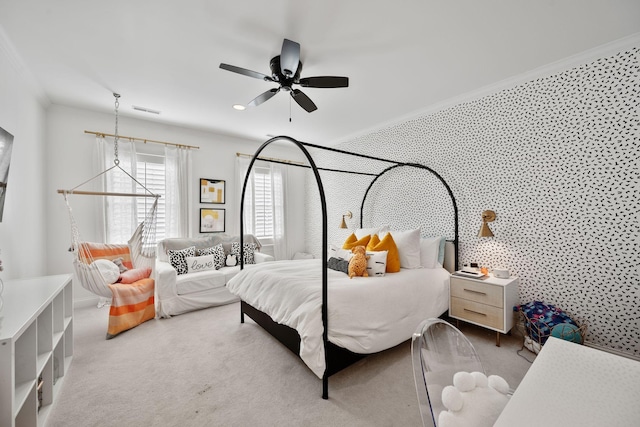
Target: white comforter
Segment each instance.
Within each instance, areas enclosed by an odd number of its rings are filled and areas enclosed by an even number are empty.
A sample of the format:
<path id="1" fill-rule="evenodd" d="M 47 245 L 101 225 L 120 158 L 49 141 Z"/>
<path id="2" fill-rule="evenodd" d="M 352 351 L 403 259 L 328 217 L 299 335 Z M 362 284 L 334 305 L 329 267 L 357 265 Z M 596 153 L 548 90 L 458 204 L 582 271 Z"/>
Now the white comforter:
<path id="1" fill-rule="evenodd" d="M 389 273 L 382 277 L 355 277 L 350 279 L 346 274 L 328 269 L 328 334 L 330 342 L 356 353 L 368 354 L 388 349 L 410 338 L 421 321 L 430 317 L 437 317 L 448 309 L 449 273 L 443 268 L 431 269 L 402 269 L 397 273 Z M 273 320 L 297 330 L 301 338 L 300 357 L 318 377 L 322 378 L 325 369 L 322 319 L 321 315 L 322 295 L 322 276 L 321 259 L 268 262 L 244 269 L 226 284 L 229 290 L 254 307 L 270 315 Z"/>

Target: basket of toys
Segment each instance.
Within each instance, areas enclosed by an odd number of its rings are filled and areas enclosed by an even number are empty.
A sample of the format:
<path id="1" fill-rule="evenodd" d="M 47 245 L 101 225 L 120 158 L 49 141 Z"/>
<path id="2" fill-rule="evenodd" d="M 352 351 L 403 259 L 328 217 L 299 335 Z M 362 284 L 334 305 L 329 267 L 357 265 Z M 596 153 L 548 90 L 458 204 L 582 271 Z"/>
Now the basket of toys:
<path id="1" fill-rule="evenodd" d="M 517 311 L 521 317 L 524 338 L 524 346 L 531 351 L 537 354 L 546 341 L 551 336 L 581 344 L 583 344 L 585 336 L 587 332 L 587 322 L 573 319 L 565 312 L 561 309 L 550 304 L 546 304 L 539 301 L 535 301 L 513 307 Z"/>

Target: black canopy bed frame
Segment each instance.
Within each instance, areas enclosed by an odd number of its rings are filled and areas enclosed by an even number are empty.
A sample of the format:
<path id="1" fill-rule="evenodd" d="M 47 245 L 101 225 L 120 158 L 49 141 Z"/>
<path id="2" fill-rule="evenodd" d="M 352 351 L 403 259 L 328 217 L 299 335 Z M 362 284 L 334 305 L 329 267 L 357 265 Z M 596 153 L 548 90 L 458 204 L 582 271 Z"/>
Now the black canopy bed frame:
<path id="1" fill-rule="evenodd" d="M 410 167 L 425 170 L 434 175 L 444 186 L 447 191 L 452 203 L 454 220 L 454 239 L 447 242 L 453 242 L 454 252 L 454 269 L 458 268 L 458 233 L 459 227 L 458 210 L 455 198 L 451 189 L 445 180 L 435 171 L 427 166 L 415 163 L 406 163 L 318 145 L 300 141 L 287 136 L 276 136 L 263 143 L 256 151 L 251 159 L 243 185 L 240 206 L 240 268 L 244 269 L 244 222 L 244 203 L 247 184 L 254 163 L 258 160 L 284 164 L 312 169 L 318 188 L 322 212 L 322 254 L 328 253 L 328 234 L 326 201 L 324 189 L 320 175 L 320 171 L 327 171 L 361 175 L 368 175 L 374 177 L 366 190 L 362 201 L 360 213 L 360 227 L 363 227 L 363 214 L 367 197 L 374 183 L 382 176 L 388 172 L 400 167 Z M 325 371 L 322 378 L 323 386 L 322 399 L 328 399 L 328 377 L 347 367 L 370 354 L 355 353 L 330 342 L 328 336 L 328 285 L 327 258 L 325 254 L 322 259 L 322 303 L 321 314 L 323 325 L 323 338 L 325 357 Z M 378 174 L 316 167 L 315 162 L 306 147 L 392 164 Z M 276 322 L 267 314 L 241 300 L 241 323 L 244 323 L 244 316 L 247 315 L 300 358 L 300 336 L 294 328 Z M 259 158 L 261 152 L 272 143 L 278 141 L 287 141 L 292 143 L 300 149 L 307 159 L 309 165 L 296 164 L 270 159 Z"/>

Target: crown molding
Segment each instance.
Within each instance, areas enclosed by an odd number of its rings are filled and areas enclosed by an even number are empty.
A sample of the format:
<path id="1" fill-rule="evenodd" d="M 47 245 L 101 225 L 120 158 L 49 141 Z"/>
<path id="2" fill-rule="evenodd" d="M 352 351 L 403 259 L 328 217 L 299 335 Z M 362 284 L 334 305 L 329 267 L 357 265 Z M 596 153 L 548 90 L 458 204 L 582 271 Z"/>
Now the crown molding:
<path id="1" fill-rule="evenodd" d="M 40 104 L 46 109 L 51 103 L 42 86 L 24 62 L 13 44 L 0 24 L 0 56 L 4 57 L 15 72 L 18 77 L 23 83 L 26 88 L 32 93 Z"/>
<path id="2" fill-rule="evenodd" d="M 631 35 L 582 52 L 503 80 L 429 106 L 375 126 L 332 141 L 329 146 L 351 141 L 418 118 L 430 115 L 442 110 L 478 99 L 541 78 L 547 77 L 596 60 L 635 48 L 640 48 L 640 32 Z"/>

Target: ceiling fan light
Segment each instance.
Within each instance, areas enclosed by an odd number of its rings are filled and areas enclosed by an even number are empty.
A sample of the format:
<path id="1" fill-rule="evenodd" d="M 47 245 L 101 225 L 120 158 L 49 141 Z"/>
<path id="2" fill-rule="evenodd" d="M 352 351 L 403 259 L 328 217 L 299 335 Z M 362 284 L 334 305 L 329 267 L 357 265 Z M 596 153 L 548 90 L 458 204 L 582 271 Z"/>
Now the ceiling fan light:
<path id="1" fill-rule="evenodd" d="M 232 107 L 236 110 L 241 111 L 245 110 L 247 108 L 243 105 L 239 104 L 234 104 Z"/>

